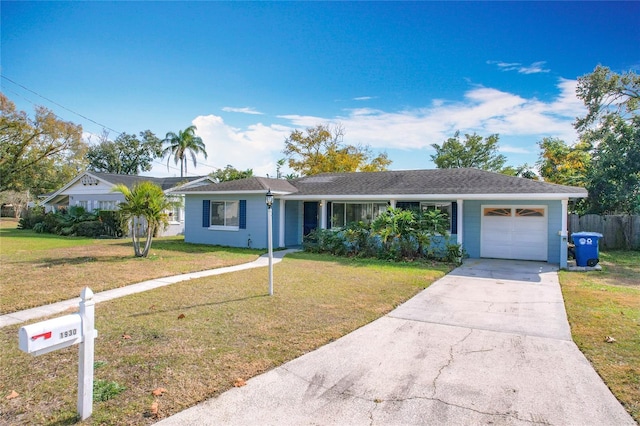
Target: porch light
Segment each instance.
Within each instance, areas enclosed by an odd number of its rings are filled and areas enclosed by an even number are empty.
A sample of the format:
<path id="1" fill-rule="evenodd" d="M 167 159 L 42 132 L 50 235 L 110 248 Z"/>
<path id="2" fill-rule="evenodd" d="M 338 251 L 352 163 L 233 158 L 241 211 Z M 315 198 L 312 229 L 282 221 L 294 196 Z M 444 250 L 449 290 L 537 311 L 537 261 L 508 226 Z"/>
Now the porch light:
<path id="1" fill-rule="evenodd" d="M 266 199 L 265 199 L 267 207 L 271 208 L 271 207 L 273 203 L 274 197 L 270 190 L 271 189 L 269 189 L 266 195 Z"/>

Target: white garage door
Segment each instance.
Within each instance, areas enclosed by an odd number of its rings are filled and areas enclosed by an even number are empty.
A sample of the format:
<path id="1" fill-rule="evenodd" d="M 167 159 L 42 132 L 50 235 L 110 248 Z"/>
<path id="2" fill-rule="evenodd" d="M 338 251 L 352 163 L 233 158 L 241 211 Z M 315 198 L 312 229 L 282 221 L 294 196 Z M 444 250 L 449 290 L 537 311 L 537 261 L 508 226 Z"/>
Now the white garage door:
<path id="1" fill-rule="evenodd" d="M 496 206 L 482 205 L 481 234 L 481 257 L 494 258 L 547 261 L 548 233 L 547 235 L 548 222 L 546 206 Z"/>

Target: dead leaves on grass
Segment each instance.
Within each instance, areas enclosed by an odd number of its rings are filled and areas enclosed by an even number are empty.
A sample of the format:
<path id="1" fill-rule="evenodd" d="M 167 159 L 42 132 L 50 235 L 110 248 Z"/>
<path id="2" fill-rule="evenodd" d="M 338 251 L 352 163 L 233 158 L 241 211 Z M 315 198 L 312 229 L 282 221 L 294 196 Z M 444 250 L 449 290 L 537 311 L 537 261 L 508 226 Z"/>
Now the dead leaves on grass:
<path id="1" fill-rule="evenodd" d="M 152 394 L 155 396 L 161 396 L 168 391 L 167 390 L 167 389 L 160 387 L 159 387 L 152 391 Z"/>
<path id="2" fill-rule="evenodd" d="M 233 387 L 241 387 L 246 385 L 246 381 L 244 379 L 240 378 L 236 378 L 233 385 L 235 386 Z"/>
<path id="3" fill-rule="evenodd" d="M 613 343 L 617 341 L 616 340 L 614 337 L 610 336 L 606 336 L 605 338 L 605 342 L 609 343 Z"/>
<path id="4" fill-rule="evenodd" d="M 13 390 L 4 398 L 8 400 L 9 400 L 17 398 L 20 395 L 14 390 Z"/>

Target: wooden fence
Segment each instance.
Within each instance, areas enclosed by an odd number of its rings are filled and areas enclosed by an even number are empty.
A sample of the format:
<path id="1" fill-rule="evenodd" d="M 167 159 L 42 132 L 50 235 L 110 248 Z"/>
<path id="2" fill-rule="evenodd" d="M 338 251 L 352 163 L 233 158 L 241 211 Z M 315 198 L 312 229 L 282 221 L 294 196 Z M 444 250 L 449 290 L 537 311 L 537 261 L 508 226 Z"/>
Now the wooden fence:
<path id="1" fill-rule="evenodd" d="M 576 214 L 570 214 L 568 222 L 569 231 L 569 235 L 576 232 L 596 232 L 602 234 L 603 236 L 599 243 L 599 248 L 604 249 L 640 249 L 640 216 L 622 215 L 597 215 L 591 214 L 580 217 Z"/>

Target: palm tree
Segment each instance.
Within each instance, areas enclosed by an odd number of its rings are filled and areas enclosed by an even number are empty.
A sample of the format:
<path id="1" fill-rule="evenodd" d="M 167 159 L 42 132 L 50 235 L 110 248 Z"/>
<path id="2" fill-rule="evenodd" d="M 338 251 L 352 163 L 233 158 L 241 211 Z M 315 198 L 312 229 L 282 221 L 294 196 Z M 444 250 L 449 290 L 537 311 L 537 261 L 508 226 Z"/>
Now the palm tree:
<path id="1" fill-rule="evenodd" d="M 113 189 L 114 192 L 121 192 L 125 198 L 125 202 L 119 204 L 120 210 L 126 219 L 131 220 L 131 228 L 135 257 L 147 257 L 151 246 L 153 236 L 160 227 L 166 229 L 169 224 L 167 210 L 172 208 L 178 203 L 168 198 L 159 186 L 147 181 L 143 181 L 130 189 L 125 184 L 118 184 Z M 141 242 L 139 232 L 139 228 L 144 227 L 146 223 L 146 240 L 144 248 L 140 249 Z"/>
<path id="2" fill-rule="evenodd" d="M 197 154 L 202 153 L 206 160 L 207 156 L 205 146 L 201 138 L 195 135 L 196 125 L 191 125 L 183 131 L 182 130 L 177 133 L 172 132 L 168 132 L 163 142 L 167 145 L 162 153 L 163 157 L 169 155 L 167 166 L 172 155 L 176 165 L 180 161 L 181 174 L 182 178 L 187 171 L 187 153 L 191 156 L 195 168 L 196 165 L 196 158 Z"/>

